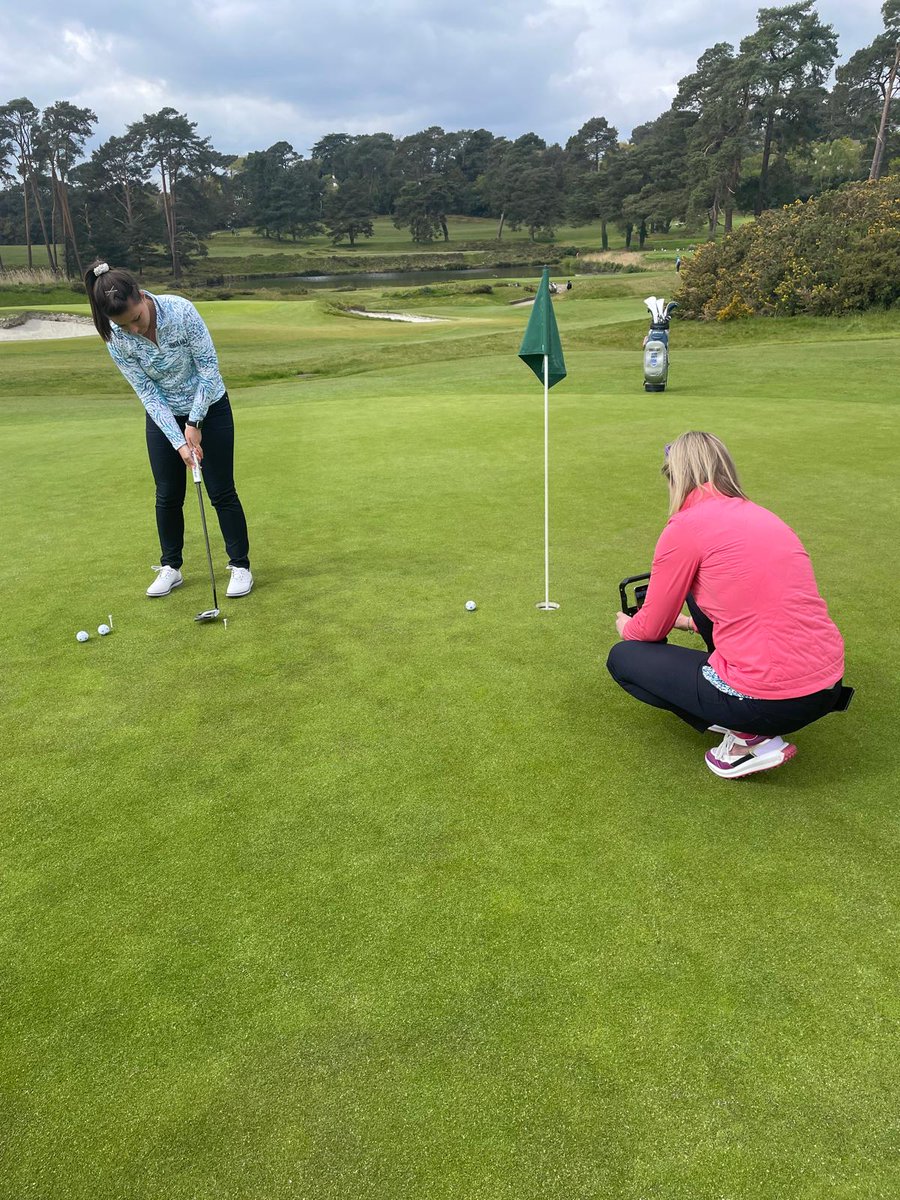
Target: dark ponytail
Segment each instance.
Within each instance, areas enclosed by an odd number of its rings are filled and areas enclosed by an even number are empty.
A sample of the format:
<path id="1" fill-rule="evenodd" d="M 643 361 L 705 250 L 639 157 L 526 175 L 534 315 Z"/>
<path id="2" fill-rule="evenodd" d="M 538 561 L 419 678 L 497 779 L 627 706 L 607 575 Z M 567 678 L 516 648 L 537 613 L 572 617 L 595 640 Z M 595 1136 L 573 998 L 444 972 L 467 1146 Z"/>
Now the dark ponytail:
<path id="1" fill-rule="evenodd" d="M 119 316 L 133 304 L 141 301 L 142 297 L 138 282 L 129 271 L 118 268 L 112 268 L 98 259 L 85 272 L 84 280 L 95 328 L 106 343 L 111 339 L 110 316 Z M 104 268 L 99 275 L 95 272 L 100 268 Z"/>

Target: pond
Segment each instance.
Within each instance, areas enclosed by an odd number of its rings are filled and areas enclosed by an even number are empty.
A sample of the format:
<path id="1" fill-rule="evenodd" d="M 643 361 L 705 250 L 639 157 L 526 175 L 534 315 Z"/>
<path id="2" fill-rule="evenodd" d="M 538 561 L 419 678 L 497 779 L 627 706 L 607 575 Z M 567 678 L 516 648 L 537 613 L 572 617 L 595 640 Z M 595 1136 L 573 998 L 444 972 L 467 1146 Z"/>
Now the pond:
<path id="1" fill-rule="evenodd" d="M 456 270 L 387 271 L 366 273 L 315 275 L 290 275 L 258 276 L 242 281 L 246 286 L 260 288 L 271 287 L 283 290 L 326 288 L 351 288 L 358 289 L 388 286 L 417 287 L 446 282 L 519 278 L 541 278 L 542 268 L 520 267 L 516 268 L 471 268 Z M 564 280 L 566 276 L 556 275 L 551 270 L 551 279 Z"/>

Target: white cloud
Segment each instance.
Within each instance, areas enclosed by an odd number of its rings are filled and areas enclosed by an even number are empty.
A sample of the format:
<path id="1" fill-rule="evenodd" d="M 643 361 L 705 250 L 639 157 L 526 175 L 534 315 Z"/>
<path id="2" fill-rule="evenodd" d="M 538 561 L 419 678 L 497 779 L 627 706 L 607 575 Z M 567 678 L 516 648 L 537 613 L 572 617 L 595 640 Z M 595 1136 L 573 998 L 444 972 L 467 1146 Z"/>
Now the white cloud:
<path id="1" fill-rule="evenodd" d="M 621 0 L 385 0 L 371 13 L 355 0 L 159 0 L 150 21 L 98 0 L 81 0 L 75 20 L 60 0 L 30 0 L 24 15 L 19 0 L 0 0 L 5 45 L 0 80 L 0 100 L 25 94 L 42 107 L 60 98 L 93 108 L 100 118 L 99 138 L 121 133 L 127 124 L 166 104 L 186 113 L 221 151 L 241 153 L 285 139 L 304 152 L 326 132 L 390 132 L 401 136 L 435 123 L 449 129 L 483 126 L 512 138 L 532 130 L 550 140 L 563 141 L 591 116 L 605 115 L 626 137 L 633 126 L 659 116 L 704 49 L 718 41 L 738 42 L 753 30 L 759 0 L 737 0 L 714 9 L 702 0 L 682 0 L 643 9 Z M 881 27 L 880 0 L 819 0 L 820 15 L 838 29 L 844 58 L 871 39 Z"/>

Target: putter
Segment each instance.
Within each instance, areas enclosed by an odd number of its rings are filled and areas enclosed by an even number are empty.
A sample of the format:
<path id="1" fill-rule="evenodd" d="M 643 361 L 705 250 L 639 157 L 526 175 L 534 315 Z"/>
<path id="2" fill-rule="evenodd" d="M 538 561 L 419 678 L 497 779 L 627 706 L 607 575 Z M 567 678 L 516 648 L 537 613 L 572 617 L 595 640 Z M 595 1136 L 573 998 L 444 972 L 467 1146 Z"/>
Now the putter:
<path id="1" fill-rule="evenodd" d="M 218 605 L 213 565 L 202 493 L 202 476 L 200 466 L 192 452 L 192 471 L 193 479 L 196 485 L 202 525 L 209 568 L 213 599 L 213 607 L 198 614 L 193 618 L 197 622 L 211 622 L 218 618 L 220 611 Z"/>

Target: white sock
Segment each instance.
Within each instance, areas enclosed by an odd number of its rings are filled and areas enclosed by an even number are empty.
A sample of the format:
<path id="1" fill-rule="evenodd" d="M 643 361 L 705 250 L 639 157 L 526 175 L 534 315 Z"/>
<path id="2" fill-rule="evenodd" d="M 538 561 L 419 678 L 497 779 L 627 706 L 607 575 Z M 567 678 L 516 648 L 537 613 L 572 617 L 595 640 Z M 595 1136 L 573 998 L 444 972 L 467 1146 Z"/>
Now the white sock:
<path id="1" fill-rule="evenodd" d="M 782 750 L 787 744 L 780 735 L 776 735 L 764 742 L 748 748 L 755 756 L 761 756 Z"/>

